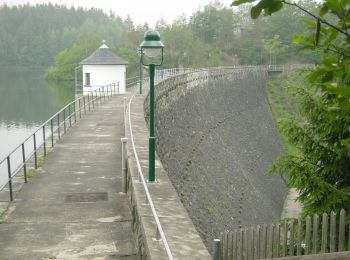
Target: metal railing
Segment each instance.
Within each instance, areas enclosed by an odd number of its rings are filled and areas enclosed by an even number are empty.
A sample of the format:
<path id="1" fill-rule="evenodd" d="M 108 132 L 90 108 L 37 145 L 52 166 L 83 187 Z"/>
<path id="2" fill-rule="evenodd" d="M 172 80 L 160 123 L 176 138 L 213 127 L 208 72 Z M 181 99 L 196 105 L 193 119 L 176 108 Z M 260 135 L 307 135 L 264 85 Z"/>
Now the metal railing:
<path id="1" fill-rule="evenodd" d="M 164 232 L 161 224 L 156 210 L 145 179 L 143 175 L 142 170 L 139 159 L 137 153 L 133 135 L 132 125 L 131 118 L 131 104 L 134 97 L 138 92 L 138 89 L 136 89 L 133 94 L 128 103 L 127 108 L 128 109 L 124 108 L 125 114 L 127 110 L 128 115 L 129 131 L 131 141 L 132 149 L 136 163 L 137 167 L 138 177 L 139 182 L 142 183 L 145 192 L 146 200 L 146 204 L 150 207 L 156 226 L 156 231 L 155 233 L 156 239 L 162 241 L 166 254 L 169 260 L 173 260 L 174 259 L 172 254 Z M 163 73 L 163 79 L 175 75 L 174 72 L 170 73 Z M 134 82 L 134 87 L 138 88 L 137 87 L 138 81 Z M 179 73 L 183 72 L 183 70 L 175 70 Z M 162 77 L 159 77 L 155 79 L 159 81 Z M 147 78 L 144 82 L 147 83 Z M 125 124 L 126 122 L 126 115 L 125 116 Z M 161 69 L 157 72 L 162 71 Z M 122 142 L 125 141 L 123 138 Z"/>
<path id="2" fill-rule="evenodd" d="M 131 142 L 132 147 L 132 151 L 134 156 L 137 168 L 138 180 L 142 185 L 145 191 L 146 203 L 150 208 L 156 225 L 156 229 L 155 233 L 156 239 L 162 241 L 164 246 L 165 251 L 168 259 L 172 260 L 173 256 L 161 224 L 151 196 L 148 188 L 147 183 L 144 177 L 136 149 L 135 143 L 133 135 L 132 125 L 131 118 L 131 104 L 134 97 L 138 91 L 137 88 L 128 103 L 127 108 L 128 109 L 124 108 L 125 114 L 127 110 L 128 118 L 126 120 L 126 113 L 124 121 L 128 120 L 129 126 L 129 131 Z M 156 70 L 155 76 L 155 80 L 157 84 L 180 74 L 184 74 L 196 72 L 207 71 L 211 69 L 205 68 L 196 69 L 180 68 L 174 68 L 172 69 Z M 134 82 L 134 87 L 138 88 L 139 80 Z M 127 138 L 122 138 L 122 143 L 124 147 L 125 145 Z M 236 67 L 241 69 L 249 67 L 251 66 L 238 66 Z M 224 70 L 228 68 L 224 67 L 216 68 L 218 70 Z M 125 185 L 126 185 L 124 180 L 123 190 L 126 191 Z M 131 82 L 127 87 L 129 88 L 133 87 Z M 148 79 L 144 79 L 146 86 Z M 123 171 L 126 170 L 123 165 Z M 228 67 L 231 69 L 233 67 Z M 147 101 L 147 95 L 146 98 Z"/>
<path id="3" fill-rule="evenodd" d="M 146 195 L 146 204 L 149 205 L 152 212 L 153 217 L 155 221 L 157 229 L 156 232 L 156 238 L 159 239 L 159 236 L 160 237 L 165 249 L 168 259 L 172 260 L 173 258 L 170 248 L 167 241 L 162 227 L 159 218 L 155 209 L 153 201 L 150 194 L 145 180 L 142 171 L 138 156 L 136 150 L 135 144 L 134 142 L 132 129 L 131 118 L 130 108 L 132 100 L 136 93 L 134 93 L 132 97 L 130 99 L 128 105 L 128 112 L 129 128 L 132 147 L 137 167 L 137 169 L 139 180 L 142 184 Z"/>
<path id="4" fill-rule="evenodd" d="M 299 64 L 281 65 L 274 65 L 270 64 L 272 65 L 266 65 L 268 71 L 271 72 L 281 72 L 293 70 L 303 68 L 314 68 L 315 65 L 311 64 Z"/>
<path id="5" fill-rule="evenodd" d="M 46 121 L 19 145 L 0 161 L 0 191 L 8 186 L 10 201 L 13 201 L 14 195 L 13 181 L 18 173 L 23 173 L 24 184 L 28 182 L 28 172 L 33 169 L 37 169 L 39 164 L 39 158 L 41 152 L 44 158 L 47 154 L 49 147 L 53 148 L 55 144 L 66 132 L 68 128 L 69 128 L 85 115 L 108 98 L 119 93 L 117 85 L 113 85 L 104 86 L 91 92 L 76 99 L 65 106 Z"/>
<path id="6" fill-rule="evenodd" d="M 155 81 L 159 81 L 156 86 L 157 90 L 156 100 L 160 98 L 164 92 L 168 92 L 168 89 L 175 86 L 166 87 L 170 80 L 176 81 L 176 86 L 199 83 L 204 81 L 208 81 L 210 78 L 215 79 L 220 78 L 226 75 L 231 75 L 231 78 L 239 78 L 252 72 L 266 74 L 269 68 L 265 66 L 235 66 L 227 67 L 205 68 L 194 69 L 182 68 L 177 68 L 160 70 L 156 70 L 155 77 Z M 136 163 L 139 182 L 141 182 L 145 192 L 146 200 L 146 204 L 150 206 L 154 220 L 156 224 L 156 239 L 160 238 L 163 243 L 168 259 L 173 259 L 172 254 L 160 222 L 155 208 L 145 180 L 137 153 L 133 135 L 131 119 L 131 103 L 136 93 L 136 91 L 130 99 L 128 105 L 128 113 L 129 129 L 132 148 Z M 148 109 L 148 94 L 145 99 L 144 106 L 146 114 Z M 176 77 L 180 74 L 186 74 L 186 77 Z M 297 66 L 290 69 L 293 69 L 306 66 Z"/>
<path id="7" fill-rule="evenodd" d="M 111 90 L 112 90 L 117 93 L 119 93 L 119 82 L 115 82 L 107 85 L 85 85 L 81 86 L 81 89 L 79 90 L 76 89 L 76 94 L 93 93 L 97 90 L 97 92 L 98 94 L 104 92 L 105 87 L 106 89 L 106 91 Z"/>

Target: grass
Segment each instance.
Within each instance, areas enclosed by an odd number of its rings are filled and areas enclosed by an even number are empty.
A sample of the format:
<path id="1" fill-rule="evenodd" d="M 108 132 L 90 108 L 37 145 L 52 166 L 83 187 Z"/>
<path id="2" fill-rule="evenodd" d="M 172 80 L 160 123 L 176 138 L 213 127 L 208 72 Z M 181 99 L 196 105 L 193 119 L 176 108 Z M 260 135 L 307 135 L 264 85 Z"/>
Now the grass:
<path id="1" fill-rule="evenodd" d="M 38 167 L 37 169 L 32 169 L 27 172 L 27 178 L 29 178 L 29 179 L 35 176 L 39 168 L 40 169 L 44 164 L 46 156 L 43 155 L 43 156 L 38 157 L 37 161 Z"/>
<path id="2" fill-rule="evenodd" d="M 298 150 L 293 144 L 289 142 L 288 137 L 283 133 L 281 121 L 293 115 L 298 114 L 298 110 L 296 105 L 296 101 L 290 90 L 293 88 L 294 80 L 297 75 L 292 75 L 281 74 L 277 75 L 269 76 L 267 84 L 267 90 L 268 98 L 274 121 L 277 127 L 285 148 L 289 154 L 298 154 Z"/>
<path id="3" fill-rule="evenodd" d="M 33 169 L 27 172 L 27 178 L 31 178 L 35 176 L 36 172 L 36 171 L 37 170 Z"/>

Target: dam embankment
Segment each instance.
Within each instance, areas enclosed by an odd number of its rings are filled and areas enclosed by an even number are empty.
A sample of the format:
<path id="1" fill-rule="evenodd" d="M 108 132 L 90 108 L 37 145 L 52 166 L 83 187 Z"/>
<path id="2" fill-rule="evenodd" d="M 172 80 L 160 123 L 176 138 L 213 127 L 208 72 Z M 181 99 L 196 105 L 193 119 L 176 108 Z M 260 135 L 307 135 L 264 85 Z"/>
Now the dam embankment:
<path id="1" fill-rule="evenodd" d="M 270 222 L 280 217 L 287 191 L 286 187 L 280 176 L 269 176 L 265 174 L 268 167 L 275 159 L 279 155 L 283 153 L 283 147 L 273 121 L 266 93 L 266 71 L 257 67 L 250 67 L 243 69 L 223 69 L 194 72 L 167 79 L 156 86 L 155 98 L 156 102 L 156 130 L 157 152 L 177 192 L 207 247 L 211 247 L 212 239 L 218 237 L 220 232 L 246 226 Z M 144 102 L 146 119 L 148 114 L 148 98 Z"/>

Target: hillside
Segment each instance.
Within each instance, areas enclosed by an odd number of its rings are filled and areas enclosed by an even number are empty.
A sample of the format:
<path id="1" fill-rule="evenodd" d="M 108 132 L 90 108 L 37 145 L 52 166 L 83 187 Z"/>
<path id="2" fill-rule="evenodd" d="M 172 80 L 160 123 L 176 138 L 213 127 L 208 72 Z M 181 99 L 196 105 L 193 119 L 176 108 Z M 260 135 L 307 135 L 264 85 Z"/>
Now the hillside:
<path id="1" fill-rule="evenodd" d="M 42 4 L 34 6 L 27 5 L 10 7 L 5 5 L 0 6 L 0 65 L 6 65 L 55 66 L 50 72 L 49 78 L 61 80 L 72 80 L 74 76 L 74 69 L 80 61 L 98 47 L 103 39 L 107 41 L 108 46 L 119 55 L 129 61 L 128 76 L 138 75 L 139 58 L 136 51 L 143 38 L 143 33 L 149 29 L 147 24 L 136 26 L 130 16 L 123 20 L 115 13 L 106 14 L 96 9 L 69 8 L 60 5 Z M 161 18 L 156 25 L 156 29 L 161 33 L 161 38 L 165 45 L 165 54 L 163 67 L 210 67 L 237 64 L 257 64 L 295 62 L 306 62 L 314 60 L 314 56 L 295 53 L 296 48 L 291 44 L 294 33 L 303 34 L 306 28 L 302 21 L 303 14 L 286 8 L 279 14 L 270 19 L 262 18 L 257 22 L 247 19 L 249 9 L 231 9 L 217 1 L 211 3 L 188 17 L 180 17 L 171 24 L 167 24 Z M 313 2 L 302 0 L 304 4 L 312 7 Z M 286 26 L 280 28 L 281 20 Z"/>

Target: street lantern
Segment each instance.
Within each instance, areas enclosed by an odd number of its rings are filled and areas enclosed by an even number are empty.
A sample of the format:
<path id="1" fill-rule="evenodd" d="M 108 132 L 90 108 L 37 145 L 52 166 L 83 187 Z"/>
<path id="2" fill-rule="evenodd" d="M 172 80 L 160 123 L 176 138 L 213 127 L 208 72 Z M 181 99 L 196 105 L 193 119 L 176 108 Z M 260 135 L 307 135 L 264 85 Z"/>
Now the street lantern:
<path id="1" fill-rule="evenodd" d="M 163 60 L 163 52 L 164 46 L 162 42 L 160 40 L 160 35 L 157 31 L 153 30 L 148 30 L 144 35 L 144 40 L 140 45 L 141 54 L 141 58 L 142 64 L 146 66 L 154 64 L 155 66 L 159 66 L 162 64 Z M 144 57 L 145 56 L 146 56 L 150 58 L 161 57 L 161 61 L 156 64 L 153 63 L 155 62 L 146 63 Z"/>
<path id="2" fill-rule="evenodd" d="M 150 102 L 149 115 L 150 113 L 149 125 L 150 129 L 149 144 L 149 182 L 155 182 L 155 148 L 154 125 L 154 84 L 155 70 L 155 66 L 160 66 L 163 62 L 163 52 L 164 46 L 160 39 L 160 35 L 157 31 L 153 30 L 148 30 L 144 35 L 144 41 L 140 45 L 141 59 L 141 63 L 145 66 L 149 66 L 150 86 L 150 92 L 149 96 Z"/>

